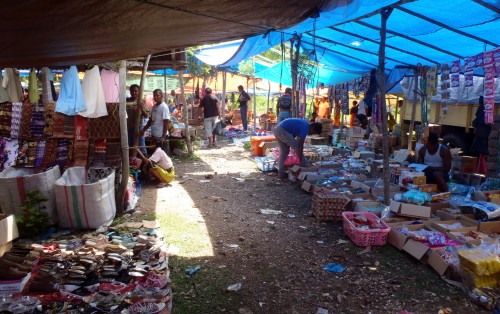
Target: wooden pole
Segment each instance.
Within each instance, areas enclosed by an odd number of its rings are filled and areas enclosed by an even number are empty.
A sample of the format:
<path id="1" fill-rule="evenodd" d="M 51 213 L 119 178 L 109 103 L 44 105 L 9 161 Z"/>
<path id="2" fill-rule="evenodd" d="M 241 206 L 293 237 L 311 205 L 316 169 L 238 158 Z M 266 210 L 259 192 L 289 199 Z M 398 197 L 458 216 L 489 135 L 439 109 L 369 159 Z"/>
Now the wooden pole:
<path id="1" fill-rule="evenodd" d="M 408 150 L 412 151 L 412 143 L 413 133 L 415 122 L 415 118 L 417 105 L 418 87 L 418 72 L 416 68 L 414 70 L 414 88 L 413 93 L 414 91 L 413 98 L 412 109 L 411 116 L 410 125 L 408 137 Z"/>
<path id="2" fill-rule="evenodd" d="M 257 117 L 256 111 L 257 107 L 256 89 L 255 74 L 255 64 L 254 59 L 252 56 L 253 75 L 252 73 L 253 89 L 254 90 L 253 97 L 253 117 L 254 131 L 258 130 L 257 129 L 257 121 L 256 117 Z"/>
<path id="3" fill-rule="evenodd" d="M 188 112 L 187 105 L 185 101 L 185 93 L 184 88 L 183 75 L 182 70 L 178 69 L 178 74 L 181 92 L 181 99 L 183 104 L 182 108 L 183 118 L 185 125 L 186 143 L 188 150 L 188 155 L 192 155 L 193 153 L 189 129 L 189 125 Z"/>
<path id="4" fill-rule="evenodd" d="M 148 55 L 144 60 L 140 83 L 138 99 L 137 100 L 137 113 L 135 117 L 134 124 L 134 133 L 132 146 L 137 146 L 139 141 L 139 127 L 141 123 L 142 115 L 142 113 L 140 109 L 139 111 L 139 106 L 141 106 L 143 101 L 144 89 L 146 74 L 151 55 Z M 136 157 L 137 153 L 138 152 L 134 150 L 133 152 L 132 150 L 132 157 Z"/>
<path id="5" fill-rule="evenodd" d="M 387 20 L 392 12 L 393 8 L 381 8 L 381 21 L 379 55 L 378 79 L 379 95 L 381 103 L 382 121 L 383 151 L 383 171 L 384 193 L 384 200 L 386 205 L 388 205 L 390 201 L 389 189 L 390 187 L 390 178 L 389 157 L 390 153 L 388 127 L 388 116 L 385 97 L 386 93 L 385 88 L 385 49 Z"/>
<path id="6" fill-rule="evenodd" d="M 269 111 L 270 107 L 270 97 L 271 87 L 271 83 L 268 79 L 268 89 L 267 104 L 267 108 L 266 115 Z"/>
<path id="7" fill-rule="evenodd" d="M 124 204 L 124 199 L 126 190 L 128 185 L 129 171 L 129 162 L 128 139 L 128 135 L 126 113 L 126 60 L 121 60 L 119 64 L 119 110 L 120 132 L 122 154 L 122 173 L 121 184 L 116 196 L 116 205 L 117 214 L 121 214 L 125 211 Z"/>
<path id="8" fill-rule="evenodd" d="M 222 100 L 222 109 L 221 116 L 225 119 L 226 101 L 226 87 L 227 75 L 227 71 L 224 70 L 223 73 L 223 78 L 222 76 L 223 81 L 223 85 Z"/>

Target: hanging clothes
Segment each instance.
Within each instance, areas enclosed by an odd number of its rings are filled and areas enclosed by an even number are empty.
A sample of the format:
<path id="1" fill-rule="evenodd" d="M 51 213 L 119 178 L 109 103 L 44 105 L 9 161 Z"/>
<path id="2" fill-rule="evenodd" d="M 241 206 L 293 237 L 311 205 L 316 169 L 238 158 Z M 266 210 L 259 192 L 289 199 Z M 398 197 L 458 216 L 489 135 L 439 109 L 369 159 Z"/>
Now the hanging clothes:
<path id="1" fill-rule="evenodd" d="M 32 68 L 30 72 L 29 79 L 28 88 L 29 102 L 32 103 L 37 103 L 39 102 L 38 83 L 36 71 L 36 69 Z"/>
<path id="2" fill-rule="evenodd" d="M 3 83 L 3 78 L 1 74 L 1 69 L 0 71 L 0 103 L 3 103 L 9 101 L 10 99 L 9 95 L 6 89 L 4 88 Z"/>
<path id="3" fill-rule="evenodd" d="M 96 118 L 108 115 L 106 107 L 106 100 L 104 95 L 103 84 L 102 84 L 98 66 L 95 66 L 91 69 L 86 71 L 82 83 L 82 87 L 83 95 L 85 103 L 87 110 L 79 112 L 78 114 L 84 117 L 91 118 Z"/>
<path id="4" fill-rule="evenodd" d="M 101 77 L 102 85 L 106 103 L 120 103 L 119 96 L 119 88 L 120 84 L 119 80 L 119 76 L 117 72 L 110 70 L 103 69 L 101 72 Z"/>
<path id="5" fill-rule="evenodd" d="M 12 102 L 18 102 L 22 100 L 23 92 L 21 83 L 17 69 L 9 68 L 5 68 L 5 75 L 2 82 L 2 86 L 6 89 L 9 96 L 9 100 Z"/>
<path id="6" fill-rule="evenodd" d="M 21 102 L 15 102 L 17 103 L 12 103 L 12 107 L 11 126 L 11 136 L 9 136 L 13 139 L 18 139 L 19 137 L 21 122 L 22 113 L 23 109 L 22 104 Z"/>
<path id="7" fill-rule="evenodd" d="M 53 75 L 51 71 L 48 67 L 44 67 L 41 69 L 41 73 L 42 81 L 41 79 L 42 89 L 42 102 L 45 103 L 50 103 L 54 102 L 54 96 L 53 98 L 52 90 L 51 81 L 53 81 Z"/>
<path id="8" fill-rule="evenodd" d="M 56 104 L 56 111 L 64 114 L 74 116 L 79 112 L 87 110 L 84 100 L 81 83 L 80 82 L 77 69 L 75 66 L 71 66 L 69 70 L 64 73 L 61 80 L 60 91 L 59 97 Z"/>

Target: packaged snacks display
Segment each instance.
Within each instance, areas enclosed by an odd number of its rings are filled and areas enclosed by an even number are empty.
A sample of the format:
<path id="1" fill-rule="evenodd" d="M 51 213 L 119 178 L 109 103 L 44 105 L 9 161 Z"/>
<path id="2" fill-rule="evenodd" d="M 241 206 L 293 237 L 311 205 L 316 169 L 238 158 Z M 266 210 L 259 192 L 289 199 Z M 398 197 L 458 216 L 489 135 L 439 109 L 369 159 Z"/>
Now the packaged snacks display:
<path id="1" fill-rule="evenodd" d="M 458 255 L 460 263 L 460 267 L 476 275 L 483 276 L 487 276 L 499 273 L 500 271 L 500 261 L 499 257 L 491 253 L 485 251 L 478 247 L 477 248 L 459 250 Z M 488 279 L 483 279 L 486 281 Z"/>
<path id="2" fill-rule="evenodd" d="M 430 194 L 423 192 L 415 190 L 411 190 L 401 195 L 403 201 L 409 203 L 410 203 L 418 205 L 422 205 L 427 202 L 430 202 L 432 198 Z"/>

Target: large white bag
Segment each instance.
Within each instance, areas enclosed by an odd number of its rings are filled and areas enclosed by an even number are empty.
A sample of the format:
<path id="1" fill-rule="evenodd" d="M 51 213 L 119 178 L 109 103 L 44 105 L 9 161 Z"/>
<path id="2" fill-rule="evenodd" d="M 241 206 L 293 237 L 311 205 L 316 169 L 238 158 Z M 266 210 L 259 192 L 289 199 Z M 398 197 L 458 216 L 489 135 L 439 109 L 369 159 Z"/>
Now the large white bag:
<path id="1" fill-rule="evenodd" d="M 27 192 L 37 189 L 49 200 L 40 204 L 46 208 L 42 209 L 52 217 L 56 218 L 55 194 L 54 189 L 56 180 L 61 177 L 59 166 L 56 166 L 40 173 L 35 173 L 36 170 L 32 168 L 19 168 L 9 167 L 0 173 L 0 205 L 1 211 L 5 214 L 13 214 L 17 215 L 21 214 L 20 206 L 25 202 Z"/>
<path id="2" fill-rule="evenodd" d="M 89 183 L 87 170 L 83 167 L 69 167 L 63 174 L 61 178 L 56 181 L 55 185 L 55 189 L 59 226 L 64 228 L 79 229 L 96 229 L 104 225 L 110 224 L 113 220 L 116 213 L 115 192 L 114 183 L 115 175 L 114 171 L 106 177 L 93 183 Z"/>

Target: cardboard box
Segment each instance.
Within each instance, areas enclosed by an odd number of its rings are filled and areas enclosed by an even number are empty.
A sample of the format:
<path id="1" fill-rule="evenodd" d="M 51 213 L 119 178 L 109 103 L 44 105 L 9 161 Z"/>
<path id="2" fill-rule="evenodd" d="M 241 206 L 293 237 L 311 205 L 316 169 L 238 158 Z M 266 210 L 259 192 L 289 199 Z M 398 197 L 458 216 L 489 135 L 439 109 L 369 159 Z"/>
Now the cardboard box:
<path id="1" fill-rule="evenodd" d="M 7 243 L 19 237 L 19 235 L 16 221 L 14 215 L 6 215 L 0 214 L 0 246 L 2 246 Z"/>
<path id="2" fill-rule="evenodd" d="M 400 250 L 402 250 L 408 239 L 409 238 L 405 235 L 396 230 L 404 226 L 405 225 L 401 223 L 397 223 L 393 225 L 390 225 L 391 229 L 388 235 L 387 242 L 389 243 Z"/>
<path id="3" fill-rule="evenodd" d="M 371 151 L 357 151 L 353 153 L 353 157 L 356 158 L 362 159 L 363 160 L 374 159 L 375 157 L 375 153 Z"/>
<path id="4" fill-rule="evenodd" d="M 26 284 L 29 280 L 31 276 L 31 273 L 28 273 L 25 277 L 18 280 L 0 281 L 0 295 L 3 294 L 14 294 L 22 292 Z"/>
<path id="5" fill-rule="evenodd" d="M 263 150 L 265 156 L 269 154 L 273 148 L 277 148 L 279 147 L 278 142 L 274 141 L 268 142 L 264 141 L 259 144 L 259 145 L 262 149 L 262 152 Z"/>
<path id="6" fill-rule="evenodd" d="M 385 206 L 384 204 L 378 201 L 367 201 L 363 202 L 357 202 L 355 206 L 354 207 L 354 211 L 357 212 L 370 212 L 378 216 L 380 216 L 380 215 L 382 211 Z M 373 210 L 373 208 L 380 208 L 380 210 Z"/>
<path id="7" fill-rule="evenodd" d="M 10 242 L 6 243 L 5 244 L 0 246 L 0 257 L 2 257 L 5 253 L 10 251 L 13 245 L 11 240 Z"/>
<path id="8" fill-rule="evenodd" d="M 429 256 L 427 260 L 427 262 L 440 276 L 444 275 L 446 271 L 448 268 L 448 263 L 437 253 L 443 248 L 431 248 L 429 251 Z"/>
<path id="9" fill-rule="evenodd" d="M 478 231 L 479 231 L 487 233 L 500 233 L 500 221 L 491 221 L 487 222 L 480 222 L 478 226 Z"/>
<path id="10" fill-rule="evenodd" d="M 360 127 L 355 126 L 350 128 L 347 131 L 347 137 L 363 137 L 365 133 L 365 130 Z"/>
<path id="11" fill-rule="evenodd" d="M 477 157 L 465 156 L 460 156 L 458 157 L 459 163 L 459 171 L 462 173 L 472 173 L 476 172 L 477 167 L 478 159 Z"/>
<path id="12" fill-rule="evenodd" d="M 438 192 L 438 188 L 437 184 L 426 184 L 424 185 L 420 185 L 417 187 L 419 191 L 424 192 L 429 194 Z M 415 185 L 414 187 L 416 187 Z"/>
<path id="13" fill-rule="evenodd" d="M 416 177 L 413 177 L 413 184 L 416 185 L 425 185 L 427 184 L 426 180 L 426 176 L 420 176 Z"/>
<path id="14" fill-rule="evenodd" d="M 368 186 L 372 184 L 374 185 L 377 181 L 376 179 L 369 179 L 365 180 L 352 180 L 351 183 L 351 187 L 355 188 L 356 189 L 361 189 L 363 185 L 367 185 Z"/>
<path id="15" fill-rule="evenodd" d="M 436 221 L 432 222 L 431 226 L 438 231 L 445 234 L 451 232 L 462 232 L 477 231 L 478 227 L 477 224 L 470 224 L 472 223 L 466 221 L 462 219 L 460 220 Z M 455 223 L 459 223 L 464 227 L 460 228 L 451 229 L 449 226 L 455 224 Z"/>
<path id="16" fill-rule="evenodd" d="M 317 190 L 318 190 L 317 187 L 313 189 L 313 186 L 314 188 L 316 182 L 320 180 L 326 179 L 330 176 L 313 174 L 309 174 L 304 177 L 307 178 L 303 180 L 301 187 L 304 191 L 309 192 L 313 192 Z"/>
<path id="17" fill-rule="evenodd" d="M 403 216 L 418 218 L 430 218 L 432 211 L 431 207 L 427 206 L 422 206 L 411 204 L 399 202 L 391 200 L 390 207 L 391 211 L 398 214 L 398 215 Z"/>

